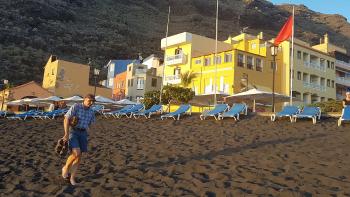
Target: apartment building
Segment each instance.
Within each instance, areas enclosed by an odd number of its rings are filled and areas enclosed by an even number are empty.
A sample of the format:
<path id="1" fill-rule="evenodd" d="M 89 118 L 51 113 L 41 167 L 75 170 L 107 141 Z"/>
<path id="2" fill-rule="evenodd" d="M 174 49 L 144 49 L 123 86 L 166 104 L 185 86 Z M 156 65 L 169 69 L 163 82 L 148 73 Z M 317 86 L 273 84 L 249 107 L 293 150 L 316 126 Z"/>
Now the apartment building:
<path id="1" fill-rule="evenodd" d="M 162 81 L 162 77 L 157 75 L 157 69 L 158 68 L 154 67 L 147 68 L 147 65 L 146 65 L 139 63 L 133 62 L 127 66 L 126 77 L 126 81 L 127 85 L 125 91 L 126 98 L 127 98 L 132 101 L 139 102 L 140 102 L 140 100 L 144 98 L 144 94 L 148 91 L 156 90 L 160 90 Z"/>
<path id="2" fill-rule="evenodd" d="M 320 40 L 320 44 L 318 45 L 313 46 L 313 48 L 315 48 L 329 54 L 333 57 L 335 58 L 335 65 L 334 63 L 335 68 L 336 80 L 335 79 L 336 87 L 336 99 L 339 100 L 343 99 L 345 96 L 346 89 L 350 87 L 350 56 L 345 48 L 340 47 L 333 44 L 329 41 L 329 37 L 328 34 L 325 34 L 323 39 Z"/>
<path id="3" fill-rule="evenodd" d="M 127 65 L 137 60 L 110 60 L 105 67 L 107 67 L 108 71 L 107 72 L 107 79 L 103 81 L 102 80 L 102 85 L 104 86 L 112 89 L 114 87 L 114 83 L 115 77 L 116 75 L 126 71 L 127 67 Z"/>
<path id="4" fill-rule="evenodd" d="M 45 66 L 42 87 L 46 89 L 54 95 L 62 97 L 68 97 L 76 95 L 80 95 L 83 96 L 89 93 L 94 93 L 95 86 L 89 86 L 90 67 L 87 65 L 70 62 L 58 59 L 57 56 L 52 55 L 49 59 Z M 96 95 L 100 95 L 105 97 L 110 98 L 112 94 L 112 90 L 107 88 L 101 87 L 96 87 Z"/>
<path id="5" fill-rule="evenodd" d="M 112 97 L 114 100 L 118 100 L 125 99 L 126 95 L 126 86 L 127 80 L 126 82 L 127 75 L 127 71 L 123 71 L 125 72 L 120 73 L 115 76 L 114 81 L 113 92 Z"/>

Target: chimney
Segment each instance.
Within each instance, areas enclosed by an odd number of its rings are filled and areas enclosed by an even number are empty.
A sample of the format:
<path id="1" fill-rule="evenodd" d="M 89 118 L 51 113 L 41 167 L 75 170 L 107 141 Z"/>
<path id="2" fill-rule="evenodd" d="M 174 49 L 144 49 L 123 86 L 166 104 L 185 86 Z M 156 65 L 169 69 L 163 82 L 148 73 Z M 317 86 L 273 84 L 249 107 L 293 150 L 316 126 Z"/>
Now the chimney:
<path id="1" fill-rule="evenodd" d="M 324 36 L 324 43 L 327 44 L 329 43 L 329 39 L 328 34 L 327 32 Z"/>

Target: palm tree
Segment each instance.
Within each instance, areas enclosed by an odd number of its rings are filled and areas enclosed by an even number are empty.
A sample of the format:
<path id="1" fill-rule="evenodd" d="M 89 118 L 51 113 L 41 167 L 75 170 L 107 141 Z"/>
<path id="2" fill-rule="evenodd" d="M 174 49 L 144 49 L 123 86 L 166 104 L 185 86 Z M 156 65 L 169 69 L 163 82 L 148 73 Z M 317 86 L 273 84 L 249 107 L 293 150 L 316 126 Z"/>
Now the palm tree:
<path id="1" fill-rule="evenodd" d="M 187 71 L 185 72 L 180 74 L 181 80 L 181 84 L 184 86 L 182 87 L 186 87 L 189 86 L 192 82 L 194 78 L 196 78 L 197 75 L 191 71 Z"/>

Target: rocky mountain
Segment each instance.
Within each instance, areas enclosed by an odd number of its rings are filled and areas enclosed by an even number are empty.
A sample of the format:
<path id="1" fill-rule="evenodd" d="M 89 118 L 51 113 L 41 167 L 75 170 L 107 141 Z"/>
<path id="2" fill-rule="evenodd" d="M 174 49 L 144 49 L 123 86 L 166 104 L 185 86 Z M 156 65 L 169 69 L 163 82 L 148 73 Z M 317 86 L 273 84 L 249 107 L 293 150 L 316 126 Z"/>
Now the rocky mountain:
<path id="1" fill-rule="evenodd" d="M 169 36 L 184 31 L 215 38 L 215 23 L 216 1 L 200 0 L 172 0 L 168 1 L 160 0 L 10 0 L 0 0 L 0 79 L 9 79 L 12 84 L 17 84 L 32 80 L 41 82 L 42 78 L 43 68 L 50 54 L 55 54 L 61 59 L 82 63 L 87 63 L 87 58 L 92 58 L 94 67 L 100 67 L 106 64 L 109 59 L 128 58 L 136 58 L 139 52 L 145 57 L 153 53 L 161 56 L 160 39 L 165 37 L 168 7 L 170 3 L 171 11 L 169 30 Z M 254 34 L 263 31 L 268 39 L 274 37 L 291 13 L 291 5 L 276 6 L 265 0 L 220 0 L 219 7 L 219 39 L 224 40 L 230 35 L 237 35 L 245 26 L 246 32 Z M 305 41 L 317 44 L 324 33 L 329 33 L 331 41 L 350 50 L 350 25 L 345 18 L 339 15 L 331 15 L 315 12 L 302 5 L 297 5 L 295 9 L 296 17 L 296 37 Z"/>

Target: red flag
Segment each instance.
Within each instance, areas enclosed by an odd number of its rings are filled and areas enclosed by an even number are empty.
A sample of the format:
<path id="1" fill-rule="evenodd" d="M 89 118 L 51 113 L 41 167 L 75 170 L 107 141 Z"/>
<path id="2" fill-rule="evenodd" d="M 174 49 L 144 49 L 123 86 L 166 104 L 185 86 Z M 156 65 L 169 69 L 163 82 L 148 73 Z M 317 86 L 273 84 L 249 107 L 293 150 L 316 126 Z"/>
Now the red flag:
<path id="1" fill-rule="evenodd" d="M 274 42 L 274 45 L 277 46 L 282 42 L 288 39 L 292 36 L 293 24 L 293 16 L 290 16 L 287 21 L 282 28 L 279 33 Z"/>

